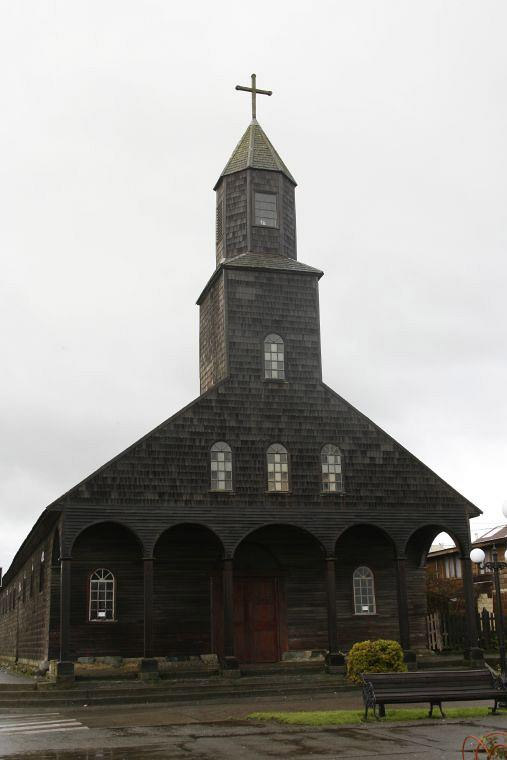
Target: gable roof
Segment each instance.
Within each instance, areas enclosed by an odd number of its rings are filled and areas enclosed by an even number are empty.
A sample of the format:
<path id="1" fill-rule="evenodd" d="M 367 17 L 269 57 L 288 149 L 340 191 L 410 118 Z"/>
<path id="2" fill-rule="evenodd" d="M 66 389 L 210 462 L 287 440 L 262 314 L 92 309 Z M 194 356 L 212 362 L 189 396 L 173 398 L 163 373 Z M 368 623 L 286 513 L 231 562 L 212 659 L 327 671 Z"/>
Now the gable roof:
<path id="1" fill-rule="evenodd" d="M 282 172 L 295 186 L 297 183 L 273 146 L 257 120 L 253 119 L 237 145 L 220 176 L 216 186 L 222 177 L 249 168 Z"/>
<path id="2" fill-rule="evenodd" d="M 492 544 L 498 541 L 507 539 L 507 525 L 500 525 L 502 526 L 497 526 L 489 530 L 485 533 L 477 537 L 473 542 L 474 546 L 476 544 L 490 543 Z"/>

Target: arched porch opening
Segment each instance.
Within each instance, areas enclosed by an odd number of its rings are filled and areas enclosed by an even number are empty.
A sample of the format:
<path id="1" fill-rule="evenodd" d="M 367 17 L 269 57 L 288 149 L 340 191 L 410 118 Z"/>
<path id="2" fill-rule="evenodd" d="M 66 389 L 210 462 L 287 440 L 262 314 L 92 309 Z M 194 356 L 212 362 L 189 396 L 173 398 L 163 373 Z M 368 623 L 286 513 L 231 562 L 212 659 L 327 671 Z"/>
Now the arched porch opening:
<path id="1" fill-rule="evenodd" d="M 396 562 L 396 548 L 394 542 L 386 532 L 374 525 L 368 524 L 360 524 L 349 527 L 339 537 L 336 543 L 336 598 L 338 633 L 340 645 L 347 650 L 355 643 L 363 640 L 380 638 L 400 640 L 399 611 L 399 593 Z"/>
<path id="2" fill-rule="evenodd" d="M 411 534 L 405 545 L 407 588 L 408 596 L 412 646 L 417 649 L 426 649 L 428 645 L 427 636 L 427 613 L 437 611 L 447 614 L 449 610 L 448 603 L 460 614 L 466 617 L 467 603 L 466 588 L 464 582 L 465 574 L 462 559 L 462 547 L 458 537 L 439 524 L 428 524 L 420 527 Z M 428 563 L 428 554 L 437 537 L 442 533 L 447 534 L 442 538 L 447 547 L 451 548 L 453 543 L 457 551 L 448 553 L 442 548 L 442 555 L 437 551 Z M 464 641 L 465 648 L 471 645 Z"/>
<path id="3" fill-rule="evenodd" d="M 165 656 L 184 659 L 189 656 L 208 654 L 216 652 L 213 631 L 212 583 L 214 577 L 220 574 L 221 562 L 224 552 L 222 543 L 213 531 L 200 524 L 185 523 L 168 528 L 159 536 L 154 548 L 153 615 L 153 640 L 152 651 L 155 656 Z"/>
<path id="4" fill-rule="evenodd" d="M 286 658 L 298 658 L 312 650 L 328 650 L 324 551 L 321 543 L 310 532 L 292 525 L 276 524 L 261 527 L 243 538 L 234 551 L 233 567 L 234 649 L 236 658 L 243 664 L 273 662 Z"/>
<path id="5" fill-rule="evenodd" d="M 135 533 L 120 523 L 109 521 L 89 525 L 75 539 L 72 549 L 72 567 L 70 597 L 70 627 L 69 650 L 70 657 L 81 656 L 110 656 L 137 657 L 143 653 L 143 570 L 142 545 Z"/>

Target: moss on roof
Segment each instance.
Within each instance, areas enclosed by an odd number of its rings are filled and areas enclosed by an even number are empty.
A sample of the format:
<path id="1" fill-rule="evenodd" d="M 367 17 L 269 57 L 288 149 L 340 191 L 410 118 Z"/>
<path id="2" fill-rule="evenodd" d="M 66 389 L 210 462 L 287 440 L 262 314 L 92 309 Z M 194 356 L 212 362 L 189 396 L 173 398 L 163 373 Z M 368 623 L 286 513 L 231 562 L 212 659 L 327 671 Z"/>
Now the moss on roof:
<path id="1" fill-rule="evenodd" d="M 296 186 L 296 182 L 256 119 L 253 119 L 239 142 L 220 176 L 231 174 L 249 168 L 282 172 Z"/>

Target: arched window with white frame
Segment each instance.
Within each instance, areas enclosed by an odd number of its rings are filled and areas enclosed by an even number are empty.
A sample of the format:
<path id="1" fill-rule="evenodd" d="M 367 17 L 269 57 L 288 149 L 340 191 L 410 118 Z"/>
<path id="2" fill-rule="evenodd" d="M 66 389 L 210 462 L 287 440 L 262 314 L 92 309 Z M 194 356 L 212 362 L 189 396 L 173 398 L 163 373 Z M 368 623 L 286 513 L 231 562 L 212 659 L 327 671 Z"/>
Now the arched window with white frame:
<path id="1" fill-rule="evenodd" d="M 264 341 L 264 375 L 265 379 L 285 379 L 285 355 L 283 338 L 276 334 L 269 334 Z"/>
<path id="2" fill-rule="evenodd" d="M 212 446 L 210 454 L 211 458 L 211 489 L 219 491 L 232 491 L 232 452 L 230 446 L 225 442 L 221 441 L 216 443 Z"/>
<path id="3" fill-rule="evenodd" d="M 353 576 L 354 611 L 356 615 L 365 615 L 376 614 L 376 608 L 374 584 L 374 577 L 371 569 L 365 566 L 360 566 L 354 571 Z"/>
<path id="4" fill-rule="evenodd" d="M 92 573 L 90 577 L 89 600 L 89 621 L 105 622 L 115 620 L 116 592 L 116 587 L 115 578 L 112 572 L 105 568 L 99 568 Z"/>
<path id="5" fill-rule="evenodd" d="M 322 493 L 333 493 L 343 491 L 342 458 L 340 450 L 335 444 L 325 444 L 321 451 L 321 489 Z"/>
<path id="6" fill-rule="evenodd" d="M 268 491 L 273 492 L 289 492 L 288 452 L 283 445 L 277 443 L 271 445 L 267 450 L 267 481 Z"/>

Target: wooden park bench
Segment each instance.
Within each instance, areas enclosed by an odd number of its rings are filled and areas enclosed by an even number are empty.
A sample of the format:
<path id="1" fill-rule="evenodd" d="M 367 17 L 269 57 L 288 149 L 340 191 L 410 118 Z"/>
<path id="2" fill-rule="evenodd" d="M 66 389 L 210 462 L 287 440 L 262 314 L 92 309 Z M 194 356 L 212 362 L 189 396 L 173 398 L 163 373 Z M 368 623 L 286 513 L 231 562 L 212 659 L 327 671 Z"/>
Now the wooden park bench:
<path id="1" fill-rule="evenodd" d="M 376 718 L 385 717 L 385 704 L 396 704 L 426 702 L 430 703 L 429 718 L 433 713 L 433 707 L 438 705 L 443 719 L 442 701 L 473 701 L 491 699 L 495 701 L 491 712 L 496 713 L 499 701 L 507 701 L 507 691 L 500 677 L 490 669 L 449 671 L 428 671 L 380 673 L 361 673 L 365 711 L 364 719 L 368 719 L 368 711 L 371 707 Z"/>

